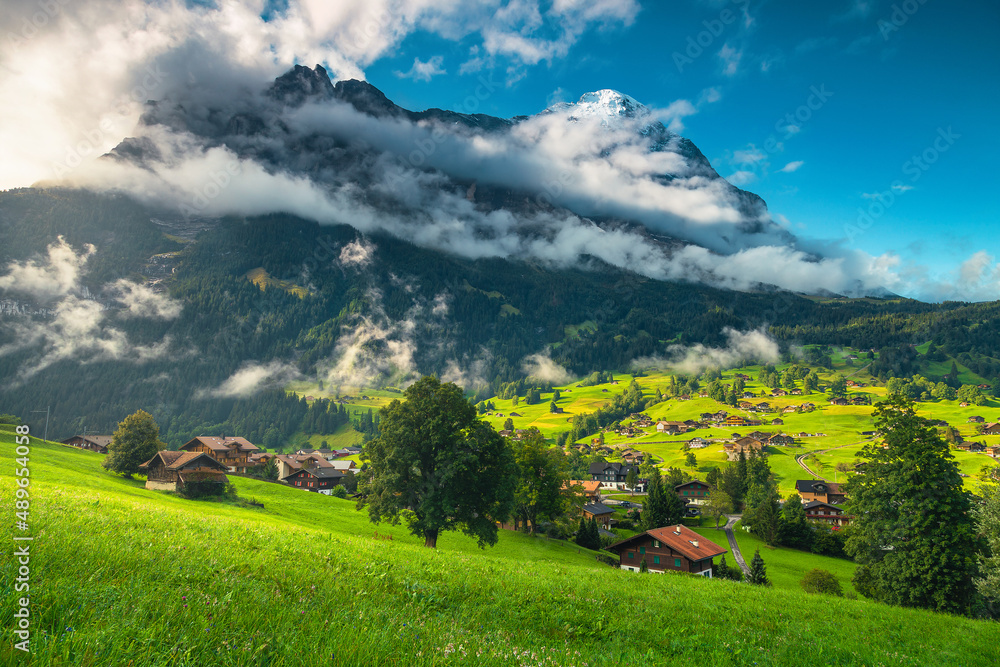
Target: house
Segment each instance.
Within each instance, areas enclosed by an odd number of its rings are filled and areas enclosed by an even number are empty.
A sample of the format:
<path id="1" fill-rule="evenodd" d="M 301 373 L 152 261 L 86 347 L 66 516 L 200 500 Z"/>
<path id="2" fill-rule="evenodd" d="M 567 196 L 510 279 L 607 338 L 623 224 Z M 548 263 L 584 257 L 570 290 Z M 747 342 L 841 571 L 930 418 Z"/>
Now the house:
<path id="1" fill-rule="evenodd" d="M 562 488 L 567 489 L 575 489 L 578 493 L 582 494 L 588 503 L 597 503 L 600 499 L 599 489 L 601 488 L 601 482 L 589 480 L 569 480 L 564 483 Z"/>
<path id="2" fill-rule="evenodd" d="M 211 456 L 202 452 L 194 452 L 162 450 L 149 460 L 138 466 L 147 474 L 146 489 L 157 490 L 180 491 L 185 484 L 195 483 L 202 484 L 218 484 L 220 492 L 228 481 L 226 474 L 228 468 Z"/>
<path id="3" fill-rule="evenodd" d="M 260 452 L 259 448 L 242 437 L 227 437 L 197 436 L 180 448 L 182 451 L 206 453 L 227 467 L 230 472 L 244 473 L 255 465 L 250 462 L 250 455 Z"/>
<path id="4" fill-rule="evenodd" d="M 591 476 L 591 481 L 599 481 L 603 486 L 618 489 L 622 489 L 626 487 L 626 480 L 630 470 L 634 470 L 638 475 L 638 468 L 637 466 L 614 462 L 595 462 L 590 465 L 588 472 Z M 637 483 L 636 489 L 640 489 L 642 485 Z"/>
<path id="5" fill-rule="evenodd" d="M 746 420 L 741 416 L 735 415 L 731 415 L 726 417 L 725 421 L 723 423 L 727 426 L 742 426 L 746 425 Z"/>
<path id="6" fill-rule="evenodd" d="M 970 423 L 985 423 L 985 419 L 981 416 L 975 415 L 976 416 L 971 416 L 967 421 Z"/>
<path id="7" fill-rule="evenodd" d="M 783 446 L 790 446 L 794 444 L 794 440 L 791 436 L 779 433 L 772 436 L 766 441 L 768 445 Z"/>
<path id="8" fill-rule="evenodd" d="M 710 494 L 710 486 L 705 482 L 697 480 L 693 480 L 688 482 L 676 485 L 675 490 L 679 497 L 687 503 L 696 504 L 703 504 Z"/>
<path id="9" fill-rule="evenodd" d="M 771 420 L 771 424 L 774 425 L 784 425 L 784 423 L 783 419 L 779 418 L 775 418 Z"/>
<path id="10" fill-rule="evenodd" d="M 838 397 L 834 397 L 829 400 L 830 405 L 844 406 L 849 405 L 849 401 L 847 399 Z"/>
<path id="11" fill-rule="evenodd" d="M 854 405 L 868 405 L 871 403 L 871 399 L 867 395 L 861 394 L 863 395 L 856 395 L 850 399 L 850 403 Z"/>
<path id="12" fill-rule="evenodd" d="M 688 428 L 688 424 L 682 421 L 658 421 L 656 424 L 656 428 L 657 432 L 671 434 L 671 435 L 684 432 Z"/>
<path id="13" fill-rule="evenodd" d="M 282 479 L 281 481 L 295 487 L 331 496 L 333 490 L 348 473 L 344 470 L 334 468 L 318 467 L 305 468 L 304 467 Z"/>
<path id="14" fill-rule="evenodd" d="M 797 407 L 793 405 L 790 405 L 785 407 L 782 411 L 783 414 L 787 414 L 794 413 L 798 411 Z"/>
<path id="15" fill-rule="evenodd" d="M 737 461 L 741 452 L 746 456 L 750 456 L 753 453 L 761 453 L 763 449 L 763 443 L 755 438 L 745 436 L 732 443 L 727 443 L 723 446 L 729 461 Z"/>
<path id="16" fill-rule="evenodd" d="M 961 408 L 962 407 L 969 407 L 970 403 L 964 401 L 959 404 Z"/>
<path id="17" fill-rule="evenodd" d="M 708 446 L 708 441 L 700 437 L 696 437 L 689 441 L 688 445 L 690 449 L 698 449 L 703 448 Z"/>
<path id="18" fill-rule="evenodd" d="M 982 434 L 989 435 L 1000 434 L 1000 423 L 992 423 L 985 426 L 982 430 Z"/>
<path id="19" fill-rule="evenodd" d="M 779 397 L 786 396 L 788 392 L 782 389 L 775 389 L 770 393 L 774 397 Z"/>
<path id="20" fill-rule="evenodd" d="M 800 496 L 804 502 L 815 501 L 820 501 L 824 503 L 837 504 L 843 503 L 846 497 L 841 488 L 840 484 L 827 482 L 823 480 L 796 480 L 796 491 Z"/>
<path id="21" fill-rule="evenodd" d="M 992 446 L 986 448 L 986 452 L 990 456 L 996 458 L 1000 458 L 1000 446 Z"/>
<path id="22" fill-rule="evenodd" d="M 279 455 L 274 456 L 277 462 L 278 474 L 278 479 L 282 481 L 287 477 L 303 468 L 334 468 L 335 463 L 339 464 L 348 463 L 340 461 L 334 462 L 328 461 L 320 455 L 315 452 L 311 454 Z"/>
<path id="23" fill-rule="evenodd" d="M 756 394 L 754 392 L 750 391 L 744 391 L 742 395 L 743 398 L 756 398 Z"/>
<path id="24" fill-rule="evenodd" d="M 109 445 L 111 444 L 113 436 L 109 435 L 76 435 L 72 437 L 61 441 L 61 443 L 67 445 L 103 454 L 107 454 Z"/>
<path id="25" fill-rule="evenodd" d="M 808 520 L 818 521 L 826 523 L 836 527 L 846 526 L 849 522 L 850 518 L 841 507 L 825 502 L 815 500 L 805 503 L 803 506 Z"/>
<path id="26" fill-rule="evenodd" d="M 686 572 L 711 577 L 714 557 L 727 553 L 727 550 L 699 535 L 685 526 L 679 525 L 652 529 L 608 546 L 608 550 L 619 554 L 621 570 L 640 571 L 641 563 L 645 562 L 648 570 L 653 573 L 676 572 Z"/>
<path id="27" fill-rule="evenodd" d="M 753 409 L 759 412 L 767 412 L 771 410 L 770 404 L 766 402 L 761 402 L 752 407 Z"/>
<path id="28" fill-rule="evenodd" d="M 599 526 L 608 529 L 610 528 L 611 520 L 615 513 L 613 509 L 600 503 L 591 503 L 583 506 L 582 510 L 584 518 L 588 520 L 595 518 Z"/>
<path id="29" fill-rule="evenodd" d="M 795 388 L 789 391 L 790 395 L 802 395 L 804 391 L 800 388 Z"/>

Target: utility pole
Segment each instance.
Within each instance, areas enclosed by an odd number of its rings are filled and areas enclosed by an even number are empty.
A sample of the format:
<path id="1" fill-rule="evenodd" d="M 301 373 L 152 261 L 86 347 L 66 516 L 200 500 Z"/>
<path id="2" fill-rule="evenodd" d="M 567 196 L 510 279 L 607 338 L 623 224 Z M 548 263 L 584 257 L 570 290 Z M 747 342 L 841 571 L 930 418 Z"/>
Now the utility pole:
<path id="1" fill-rule="evenodd" d="M 45 411 L 46 418 L 44 430 L 43 435 L 43 441 L 47 442 L 47 430 L 49 421 L 50 407 L 49 405 Z M 33 410 L 32 413 L 40 413 L 44 411 L 39 410 Z"/>

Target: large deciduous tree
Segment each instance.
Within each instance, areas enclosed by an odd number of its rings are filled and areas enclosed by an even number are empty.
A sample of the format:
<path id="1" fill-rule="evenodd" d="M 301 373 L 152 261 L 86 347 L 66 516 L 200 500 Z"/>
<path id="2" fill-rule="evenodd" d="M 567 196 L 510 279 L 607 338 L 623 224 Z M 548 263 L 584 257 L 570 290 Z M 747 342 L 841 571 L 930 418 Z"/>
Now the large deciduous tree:
<path id="1" fill-rule="evenodd" d="M 118 424 L 108 449 L 108 453 L 102 464 L 108 470 L 129 477 L 139 472 L 141 464 L 150 459 L 161 449 L 166 449 L 166 445 L 159 440 L 159 427 L 151 415 L 143 410 L 138 410 Z"/>
<path id="2" fill-rule="evenodd" d="M 364 451 L 370 467 L 364 472 L 359 509 L 367 504 L 371 521 L 387 520 L 397 525 L 405 510 L 410 533 L 424 537 L 426 546 L 434 548 L 441 531 L 459 529 L 478 540 L 480 548 L 497 542 L 497 522 L 509 519 L 517 477 L 517 465 L 510 447 L 490 425 L 479 420 L 475 408 L 456 385 L 427 376 L 405 390 L 405 401 L 395 400 L 380 412 L 379 436 L 369 443 Z"/>
<path id="3" fill-rule="evenodd" d="M 566 458 L 560 449 L 550 448 L 537 428 L 529 429 L 524 440 L 514 442 L 513 446 L 515 459 L 518 467 L 518 479 L 515 491 L 515 510 L 530 526 L 530 532 L 534 533 L 540 520 L 556 518 L 564 514 L 571 503 L 572 495 L 565 487 L 568 480 Z"/>
<path id="4" fill-rule="evenodd" d="M 904 397 L 896 395 L 877 405 L 875 412 L 877 429 L 884 439 L 885 448 L 878 443 L 867 444 L 860 455 L 867 462 L 845 485 L 852 522 L 848 529 L 845 549 L 859 564 L 855 577 L 859 592 L 885 603 L 960 613 L 968 612 L 973 603 L 975 588 L 973 582 L 982 546 L 973 526 L 970 496 L 963 488 L 962 480 L 947 444 L 940 438 L 931 422 L 916 415 L 913 404 Z"/>
<path id="5" fill-rule="evenodd" d="M 986 483 L 982 488 L 983 502 L 975 511 L 977 522 L 980 533 L 987 540 L 989 557 L 983 556 L 981 560 L 981 577 L 975 580 L 976 587 L 994 617 L 1000 615 L 1000 485 L 993 483 Z"/>

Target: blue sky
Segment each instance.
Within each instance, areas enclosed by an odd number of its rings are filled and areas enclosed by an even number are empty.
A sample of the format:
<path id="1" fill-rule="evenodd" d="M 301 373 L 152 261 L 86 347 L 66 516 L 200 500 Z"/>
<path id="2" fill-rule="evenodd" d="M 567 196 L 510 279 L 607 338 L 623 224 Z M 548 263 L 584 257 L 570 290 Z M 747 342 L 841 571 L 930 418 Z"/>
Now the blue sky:
<path id="1" fill-rule="evenodd" d="M 723 176 L 765 198 L 773 215 L 801 238 L 829 241 L 877 255 L 893 251 L 914 268 L 945 279 L 976 251 L 1000 256 L 1000 245 L 992 234 L 997 218 L 994 196 L 986 181 L 993 176 L 1000 139 L 995 113 L 1000 95 L 1000 48 L 994 34 L 1000 29 L 1000 4 L 992 2 L 890 2 L 843 0 L 824 2 L 644 2 L 633 20 L 590 25 L 563 54 L 529 65 L 521 58 L 487 55 L 480 32 L 450 40 L 420 29 L 366 67 L 364 76 L 400 105 L 413 109 L 441 107 L 468 112 L 465 100 L 485 78 L 497 84 L 496 91 L 478 106 L 478 111 L 506 117 L 537 112 L 556 100 L 574 101 L 584 92 L 604 88 L 618 89 L 657 109 L 681 99 L 690 100 L 698 112 L 683 119 L 683 134 L 695 142 Z M 557 36 L 561 27 L 553 23 L 532 28 L 532 37 Z"/>

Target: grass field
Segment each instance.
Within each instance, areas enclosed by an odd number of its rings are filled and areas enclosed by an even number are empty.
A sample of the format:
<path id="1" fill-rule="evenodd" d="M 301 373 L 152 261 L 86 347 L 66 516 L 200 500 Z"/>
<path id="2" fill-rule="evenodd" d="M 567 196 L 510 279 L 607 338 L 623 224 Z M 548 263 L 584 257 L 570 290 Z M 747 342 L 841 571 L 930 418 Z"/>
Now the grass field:
<path id="1" fill-rule="evenodd" d="M 264 503 L 263 509 L 222 502 L 185 500 L 171 494 L 145 490 L 140 480 L 123 480 L 100 469 L 100 455 L 33 441 L 30 452 L 31 618 L 33 665 L 224 665 L 575 665 L 670 664 L 695 660 L 709 665 L 992 665 L 1000 661 L 994 624 L 859 601 L 812 597 L 777 584 L 773 590 L 678 575 L 644 576 L 608 568 L 574 545 L 502 531 L 497 547 L 481 552 L 470 539 L 449 532 L 441 537 L 438 550 L 427 550 L 401 527 L 375 526 L 349 502 L 253 480 L 233 478 L 240 496 Z M 4 593 L 0 614 L 0 664 L 23 664 L 25 657 L 13 649 L 14 560 L 8 548 L 0 559 Z M 10 430 L 0 431 L 0 456 L 9 466 L 14 454 Z M 14 495 L 9 470 L 0 479 L 5 501 Z M 781 568 L 774 555 L 765 557 L 777 583 Z"/>

